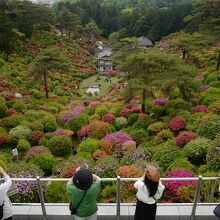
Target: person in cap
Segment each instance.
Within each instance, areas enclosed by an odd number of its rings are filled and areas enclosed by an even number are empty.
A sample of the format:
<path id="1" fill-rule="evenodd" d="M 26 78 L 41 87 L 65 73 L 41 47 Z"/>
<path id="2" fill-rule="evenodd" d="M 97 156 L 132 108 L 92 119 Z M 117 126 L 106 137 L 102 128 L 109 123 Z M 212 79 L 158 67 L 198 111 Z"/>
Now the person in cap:
<path id="1" fill-rule="evenodd" d="M 96 220 L 97 218 L 97 211 L 98 209 L 96 200 L 98 195 L 100 191 L 101 180 L 100 179 L 97 175 L 93 174 L 87 169 L 82 168 L 78 168 L 75 173 L 72 179 L 67 183 L 67 188 L 66 186 L 68 196 L 74 208 L 78 206 L 75 216 L 74 214 L 74 219 L 77 220 Z M 77 205 L 80 204 L 79 206 Z"/>
<path id="2" fill-rule="evenodd" d="M 137 197 L 137 201 L 135 213 L 134 220 L 155 220 L 157 207 L 156 202 L 157 198 L 159 200 L 162 195 L 165 188 L 160 179 L 160 171 L 158 166 L 152 164 L 148 164 L 145 171 L 144 175 L 140 179 L 135 182 L 134 186 L 137 190 L 136 197 Z"/>

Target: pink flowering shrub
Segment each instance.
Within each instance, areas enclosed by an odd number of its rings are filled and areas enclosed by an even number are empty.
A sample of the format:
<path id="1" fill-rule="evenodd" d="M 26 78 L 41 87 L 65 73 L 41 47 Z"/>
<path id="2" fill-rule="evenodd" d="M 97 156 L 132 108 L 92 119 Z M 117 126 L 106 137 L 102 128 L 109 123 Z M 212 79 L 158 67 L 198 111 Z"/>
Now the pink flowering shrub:
<path id="1" fill-rule="evenodd" d="M 10 99 L 11 101 L 14 97 L 14 95 L 12 93 L 8 92 L 4 92 L 3 95 L 4 98 L 9 101 Z"/>
<path id="2" fill-rule="evenodd" d="M 163 183 L 166 187 L 168 190 L 165 192 L 164 196 L 165 200 L 168 200 L 172 202 L 178 201 L 181 202 L 179 197 L 181 189 L 185 188 L 186 187 L 194 186 L 198 183 L 195 181 L 188 180 L 184 181 L 177 181 L 173 180 L 175 181 L 163 181 Z M 195 174 L 189 171 L 187 171 L 183 169 L 176 169 L 166 173 L 165 177 L 172 178 L 182 178 L 191 177 L 195 177 Z M 192 195 L 188 195 L 189 198 Z"/>
<path id="3" fill-rule="evenodd" d="M 185 131 L 187 132 L 183 132 L 176 137 L 175 145 L 177 146 L 181 146 L 182 147 L 188 143 L 189 141 L 194 140 L 198 137 L 197 136 L 194 132 L 190 131 Z"/>
<path id="4" fill-rule="evenodd" d="M 130 111 L 133 113 L 141 113 L 141 109 L 138 107 L 132 107 Z"/>
<path id="5" fill-rule="evenodd" d="M 192 114 L 199 112 L 203 112 L 207 113 L 208 112 L 208 108 L 204 105 L 198 105 L 194 107 L 193 107 L 191 111 Z"/>
<path id="6" fill-rule="evenodd" d="M 67 130 L 61 129 L 60 128 L 58 129 L 51 134 L 54 136 L 59 136 L 63 135 L 70 136 L 73 134 L 73 131 L 69 130 L 65 129 Z"/>
<path id="7" fill-rule="evenodd" d="M 40 131 L 32 131 L 29 137 L 29 139 L 32 144 L 33 145 L 37 145 L 42 137 L 44 136 L 44 133 Z"/>
<path id="8" fill-rule="evenodd" d="M 26 154 L 24 158 L 26 162 L 33 158 L 34 156 L 42 154 L 46 154 L 51 155 L 51 152 L 50 151 L 47 147 L 43 146 L 36 146 L 32 148 L 26 153 Z"/>
<path id="9" fill-rule="evenodd" d="M 99 101 L 95 101 L 90 103 L 90 107 L 94 107 L 94 108 L 98 106 L 100 103 Z"/>
<path id="10" fill-rule="evenodd" d="M 112 123 L 114 122 L 116 118 L 113 114 L 109 113 L 105 114 L 102 118 L 102 120 L 103 122 Z"/>
<path id="11" fill-rule="evenodd" d="M 81 128 L 78 132 L 79 133 L 77 133 L 80 138 L 82 138 L 88 136 L 88 126 L 85 126 Z"/>
<path id="12" fill-rule="evenodd" d="M 186 124 L 186 120 L 185 118 L 181 116 L 178 116 L 174 118 L 169 122 L 169 126 L 172 130 L 173 131 L 179 131 L 185 128 Z"/>
<path id="13" fill-rule="evenodd" d="M 168 99 L 166 98 L 161 98 L 153 100 L 153 105 L 161 105 L 161 106 L 165 105 L 168 101 Z"/>
<path id="14" fill-rule="evenodd" d="M 131 140 L 127 141 L 122 144 L 122 150 L 125 151 L 131 148 L 136 148 L 136 144 L 137 145 L 135 141 Z"/>
<path id="15" fill-rule="evenodd" d="M 10 116 L 14 114 L 15 112 L 16 114 L 16 110 L 14 108 L 10 108 L 6 110 L 5 113 L 7 116 Z"/>
<path id="16" fill-rule="evenodd" d="M 210 88 L 210 86 L 208 85 L 201 85 L 203 86 L 199 87 L 199 91 L 201 91 L 201 92 L 206 90 Z"/>
<path id="17" fill-rule="evenodd" d="M 123 117 L 127 117 L 132 113 L 131 110 L 131 109 L 126 108 L 122 110 L 121 109 L 120 116 Z"/>

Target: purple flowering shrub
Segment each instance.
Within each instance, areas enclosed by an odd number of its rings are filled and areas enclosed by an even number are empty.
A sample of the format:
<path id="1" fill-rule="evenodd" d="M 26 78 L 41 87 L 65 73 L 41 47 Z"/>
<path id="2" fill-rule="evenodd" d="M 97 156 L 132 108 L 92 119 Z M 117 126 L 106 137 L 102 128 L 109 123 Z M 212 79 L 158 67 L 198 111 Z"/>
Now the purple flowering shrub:
<path id="1" fill-rule="evenodd" d="M 199 87 L 199 91 L 201 91 L 201 92 L 206 90 L 210 88 L 210 86 L 208 85 L 201 85 L 203 86 Z"/>
<path id="2" fill-rule="evenodd" d="M 46 154 L 51 155 L 51 153 L 49 149 L 47 147 L 43 146 L 36 146 L 32 148 L 26 153 L 26 154 L 24 158 L 27 163 L 31 158 L 32 158 L 37 155 L 42 154 Z"/>
<path id="3" fill-rule="evenodd" d="M 17 181 L 15 182 L 19 190 L 19 193 L 12 196 L 10 198 L 12 202 L 27 203 L 36 203 L 40 202 L 39 199 L 38 190 L 36 181 Z M 9 169 L 9 174 L 11 178 L 36 178 L 36 176 L 40 176 L 43 177 L 43 173 L 41 169 L 37 166 L 32 164 L 18 164 L 15 166 L 11 166 Z M 43 186 L 43 190 L 45 188 L 44 184 Z"/>
<path id="4" fill-rule="evenodd" d="M 166 187 L 167 189 L 164 194 L 163 199 L 164 201 L 175 202 L 189 202 L 193 198 L 195 190 L 195 186 L 197 183 L 196 181 L 192 181 L 189 180 L 185 181 L 163 181 L 163 183 Z M 174 178 L 195 177 L 195 174 L 189 171 L 182 169 L 176 169 L 171 171 L 170 171 L 165 174 L 165 177 Z M 183 192 L 184 191 L 184 193 L 187 193 L 187 195 L 181 195 Z M 187 188 L 188 189 L 188 193 L 187 190 L 183 190 Z"/>
<path id="5" fill-rule="evenodd" d="M 161 98 L 153 100 L 153 105 L 161 105 L 161 106 L 165 105 L 168 101 L 168 99 L 166 98 Z"/>
<path id="6" fill-rule="evenodd" d="M 186 120 L 185 118 L 181 116 L 178 116 L 174 118 L 169 122 L 169 126 L 172 130 L 173 131 L 179 131 L 185 128 L 186 124 Z"/>

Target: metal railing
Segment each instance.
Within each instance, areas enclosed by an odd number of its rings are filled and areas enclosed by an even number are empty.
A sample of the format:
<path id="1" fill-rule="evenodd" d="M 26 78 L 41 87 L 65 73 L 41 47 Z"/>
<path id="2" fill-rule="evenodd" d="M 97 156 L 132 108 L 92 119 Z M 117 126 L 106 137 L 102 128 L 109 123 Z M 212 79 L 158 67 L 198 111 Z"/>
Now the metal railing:
<path id="1" fill-rule="evenodd" d="M 194 220 L 195 215 L 197 206 L 199 199 L 202 183 L 204 181 L 213 181 L 220 180 L 220 177 L 206 177 L 198 176 L 200 177 L 188 178 L 161 178 L 162 181 L 197 181 L 197 185 L 193 203 L 191 204 L 193 205 L 191 213 L 190 220 Z M 41 207 L 44 220 L 47 220 L 47 216 L 45 204 L 43 191 L 41 183 L 44 182 L 66 182 L 70 180 L 66 178 L 40 178 L 39 176 L 35 178 L 10 178 L 14 181 L 33 181 L 37 183 Z M 116 216 L 117 220 L 120 220 L 120 210 L 121 200 L 120 195 L 121 189 L 121 182 L 126 182 L 135 181 L 139 179 L 137 178 L 122 178 L 118 175 L 117 178 L 101 178 L 102 183 L 103 182 L 116 182 L 117 187 L 116 196 L 116 207 L 117 205 L 116 212 Z"/>

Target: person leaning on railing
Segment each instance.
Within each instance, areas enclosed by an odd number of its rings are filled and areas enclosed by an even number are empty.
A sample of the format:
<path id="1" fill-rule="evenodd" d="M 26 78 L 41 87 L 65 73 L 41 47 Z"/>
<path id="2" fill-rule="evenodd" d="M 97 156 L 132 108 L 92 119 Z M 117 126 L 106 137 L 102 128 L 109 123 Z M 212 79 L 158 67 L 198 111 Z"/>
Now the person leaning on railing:
<path id="1" fill-rule="evenodd" d="M 96 220 L 97 218 L 97 212 L 98 208 L 96 200 L 98 195 L 100 191 L 101 179 L 97 175 L 93 174 L 87 169 L 82 168 L 78 168 L 75 173 L 72 179 L 67 183 L 67 188 L 66 186 L 68 196 L 71 202 L 73 207 L 77 210 L 75 215 L 74 213 L 74 219 L 77 220 Z"/>
<path id="2" fill-rule="evenodd" d="M 0 206 L 3 207 L 3 218 L 0 219 L 3 220 L 12 220 L 12 214 L 13 216 L 12 207 L 10 200 L 7 195 L 7 191 L 8 191 L 12 184 L 12 182 L 10 178 L 6 173 L 2 167 L 0 165 L 0 177 L 3 177 L 4 179 L 4 183 L 0 184 Z"/>
<path id="3" fill-rule="evenodd" d="M 165 188 L 165 187 L 160 180 L 160 174 L 159 167 L 155 165 L 151 164 L 148 164 L 145 171 L 144 175 L 140 179 L 135 182 L 134 187 L 138 190 L 136 194 L 137 198 L 137 202 L 136 207 L 134 219 L 137 220 L 155 220 L 157 207 L 156 202 L 156 200 L 160 198 L 162 195 Z"/>

